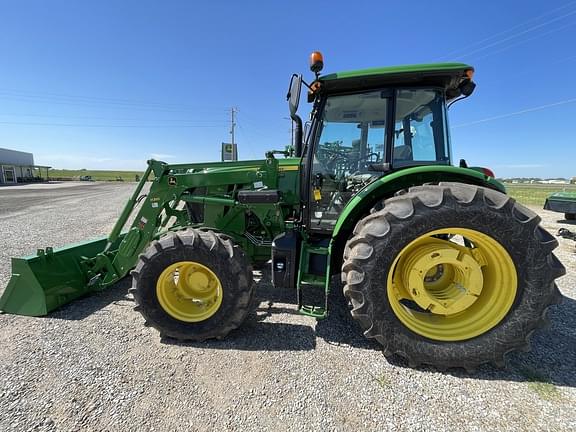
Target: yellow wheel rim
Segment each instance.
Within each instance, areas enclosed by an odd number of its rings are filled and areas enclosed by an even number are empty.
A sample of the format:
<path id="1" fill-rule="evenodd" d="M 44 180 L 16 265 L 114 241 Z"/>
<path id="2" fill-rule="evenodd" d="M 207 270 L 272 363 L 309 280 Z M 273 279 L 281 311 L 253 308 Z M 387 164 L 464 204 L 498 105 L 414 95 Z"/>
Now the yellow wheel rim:
<path id="1" fill-rule="evenodd" d="M 163 271 L 157 280 L 156 289 L 157 298 L 164 311 L 174 318 L 186 322 L 198 322 L 206 320 L 215 314 L 220 307 L 223 299 L 223 292 L 221 282 L 214 272 L 202 264 L 191 261 L 183 261 L 172 264 Z"/>
<path id="2" fill-rule="evenodd" d="M 495 326 L 507 315 L 515 300 L 517 289 L 517 275 L 515 266 L 508 252 L 498 241 L 481 232 L 464 228 L 450 228 L 432 231 L 414 240 L 405 247 L 395 259 L 387 278 L 387 293 L 390 304 L 397 318 L 409 329 L 426 338 L 442 341 L 457 341 L 469 339 L 483 334 Z"/>

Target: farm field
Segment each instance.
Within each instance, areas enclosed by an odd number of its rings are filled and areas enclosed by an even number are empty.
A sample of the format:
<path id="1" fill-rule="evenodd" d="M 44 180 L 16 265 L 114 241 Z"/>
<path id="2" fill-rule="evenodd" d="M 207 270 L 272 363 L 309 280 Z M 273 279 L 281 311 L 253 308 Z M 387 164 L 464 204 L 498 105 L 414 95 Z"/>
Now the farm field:
<path id="1" fill-rule="evenodd" d="M 576 192 L 576 184 L 515 184 L 505 183 L 509 195 L 510 195 L 523 204 L 543 207 L 546 197 L 552 193 L 563 191 L 571 191 Z"/>
<path id="2" fill-rule="evenodd" d="M 114 181 L 121 177 L 124 181 L 135 181 L 135 175 L 142 176 L 143 172 L 133 171 L 121 171 L 89 170 L 70 170 L 62 169 L 64 170 L 50 169 L 49 174 L 50 179 L 66 178 L 78 180 L 80 176 L 91 176 L 93 180 L 100 181 Z"/>

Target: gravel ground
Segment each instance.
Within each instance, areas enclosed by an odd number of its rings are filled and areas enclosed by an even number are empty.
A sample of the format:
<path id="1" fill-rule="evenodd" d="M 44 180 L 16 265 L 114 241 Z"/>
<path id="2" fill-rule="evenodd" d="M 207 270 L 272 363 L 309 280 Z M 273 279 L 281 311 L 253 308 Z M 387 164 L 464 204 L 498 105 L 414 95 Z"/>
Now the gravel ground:
<path id="1" fill-rule="evenodd" d="M 425 368 L 411 369 L 399 358 L 385 358 L 376 344 L 366 341 L 349 316 L 340 296 L 333 295 L 331 318 L 320 322 L 297 314 L 292 293 L 272 290 L 267 274 L 258 274 L 257 297 L 259 305 L 244 325 L 226 340 L 195 344 L 177 344 L 161 341 L 155 329 L 147 328 L 127 297 L 128 279 L 97 295 L 74 302 L 45 318 L 0 315 L 0 430 L 140 430 L 302 430 L 554 430 L 576 430 L 576 275 L 576 244 L 561 238 L 557 254 L 569 271 L 559 282 L 565 301 L 551 310 L 551 327 L 533 338 L 533 352 L 510 355 L 505 371 L 486 366 L 473 375 L 460 370 L 443 373 Z M 111 229 L 132 189 L 132 184 L 77 184 L 0 188 L 0 288 L 7 284 L 10 273 L 9 257 L 29 254 L 39 247 L 56 246 L 102 236 Z M 554 233 L 562 226 L 571 227 L 556 214 L 536 209 L 543 216 L 544 226 Z"/>

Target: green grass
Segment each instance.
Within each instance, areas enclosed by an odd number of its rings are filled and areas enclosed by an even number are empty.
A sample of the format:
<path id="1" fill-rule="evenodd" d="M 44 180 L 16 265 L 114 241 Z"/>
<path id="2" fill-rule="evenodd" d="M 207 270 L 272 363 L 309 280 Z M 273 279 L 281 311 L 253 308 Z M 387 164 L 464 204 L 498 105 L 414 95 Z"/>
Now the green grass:
<path id="1" fill-rule="evenodd" d="M 388 378 L 383 374 L 379 376 L 376 376 L 372 374 L 370 374 L 373 380 L 378 383 L 379 386 L 384 389 L 390 387 L 391 384 Z"/>
<path id="2" fill-rule="evenodd" d="M 554 192 L 567 191 L 572 191 L 576 192 L 576 184 L 557 185 L 541 184 L 514 184 L 506 183 L 506 186 L 508 194 L 513 197 L 519 202 L 523 204 L 532 205 L 543 207 L 547 196 Z"/>
<path id="3" fill-rule="evenodd" d="M 98 181 L 114 181 L 120 177 L 125 181 L 135 181 L 135 177 L 137 174 L 140 178 L 143 174 L 143 172 L 133 171 L 116 171 L 94 170 L 63 170 L 49 169 L 49 178 L 64 178 L 77 180 L 81 176 L 92 176 L 92 179 Z"/>
<path id="4" fill-rule="evenodd" d="M 551 383 L 549 378 L 543 373 L 533 368 L 526 366 L 519 368 L 518 372 L 528 380 L 528 388 L 537 394 L 542 399 L 550 401 L 555 401 L 561 399 L 562 396 L 559 390 L 555 385 Z"/>
<path id="5" fill-rule="evenodd" d="M 528 383 L 528 387 L 533 391 L 538 394 L 541 398 L 545 400 L 552 401 L 559 400 L 561 397 L 559 390 L 552 384 L 547 382 L 537 381 L 532 381 Z"/>

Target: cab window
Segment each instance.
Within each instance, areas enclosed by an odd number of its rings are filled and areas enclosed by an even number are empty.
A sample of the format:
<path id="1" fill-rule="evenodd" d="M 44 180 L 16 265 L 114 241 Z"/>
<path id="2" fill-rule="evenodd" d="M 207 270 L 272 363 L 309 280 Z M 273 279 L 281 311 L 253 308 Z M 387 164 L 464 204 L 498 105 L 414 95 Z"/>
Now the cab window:
<path id="1" fill-rule="evenodd" d="M 447 140 L 443 93 L 432 89 L 403 89 L 396 92 L 396 102 L 393 155 L 393 167 L 398 167 L 410 165 L 433 164 L 443 163 L 448 165 L 450 160 L 448 138 Z"/>
<path id="2" fill-rule="evenodd" d="M 320 131 L 312 162 L 310 193 L 311 211 L 311 228 L 331 230 L 347 202 L 362 188 L 382 175 L 382 170 L 377 166 L 383 166 L 385 158 L 386 124 L 390 92 L 373 91 L 365 93 L 336 96 L 332 96 L 327 99 L 320 122 Z"/>

